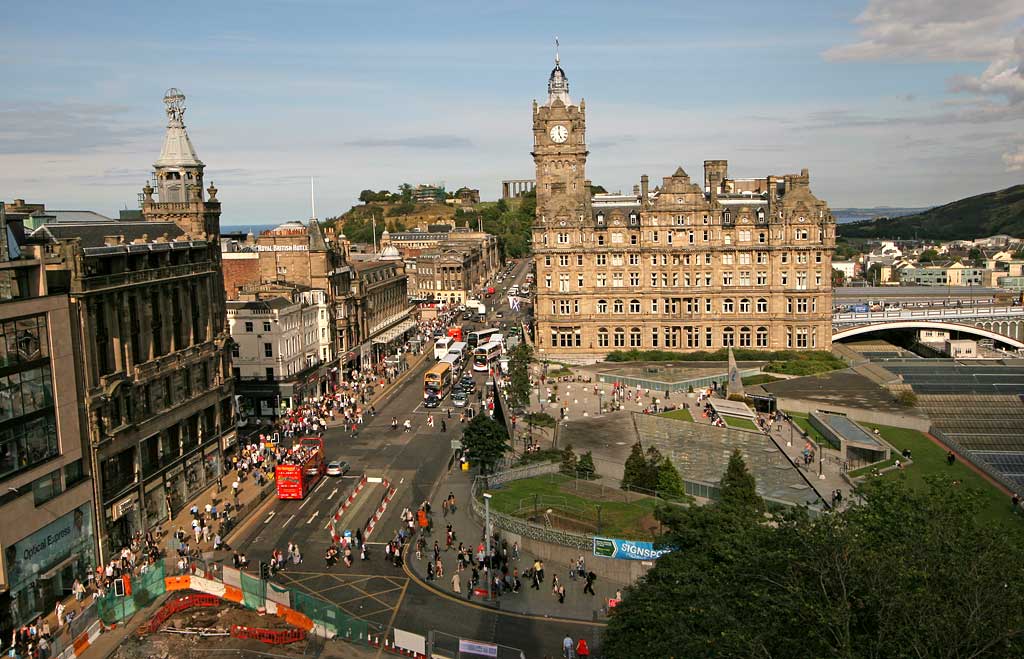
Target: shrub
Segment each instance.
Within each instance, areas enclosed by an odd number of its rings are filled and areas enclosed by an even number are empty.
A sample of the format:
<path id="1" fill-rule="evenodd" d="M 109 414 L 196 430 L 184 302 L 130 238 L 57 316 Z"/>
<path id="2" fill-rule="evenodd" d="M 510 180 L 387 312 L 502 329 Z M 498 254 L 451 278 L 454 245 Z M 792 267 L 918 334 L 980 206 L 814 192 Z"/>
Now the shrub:
<path id="1" fill-rule="evenodd" d="M 917 395 L 912 391 L 906 390 L 898 393 L 895 398 L 896 402 L 900 405 L 907 408 L 914 407 L 917 403 Z"/>

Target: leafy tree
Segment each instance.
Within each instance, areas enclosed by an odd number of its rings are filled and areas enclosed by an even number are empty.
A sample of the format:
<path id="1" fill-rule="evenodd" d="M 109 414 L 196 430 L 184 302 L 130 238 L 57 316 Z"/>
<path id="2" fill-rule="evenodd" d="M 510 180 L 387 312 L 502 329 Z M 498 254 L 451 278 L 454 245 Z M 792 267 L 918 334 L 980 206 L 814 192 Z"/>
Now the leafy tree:
<path id="1" fill-rule="evenodd" d="M 371 190 L 365 189 L 367 190 L 362 190 L 358 198 L 362 203 L 368 203 L 376 200 L 376 194 Z"/>
<path id="2" fill-rule="evenodd" d="M 980 494 L 964 487 L 934 480 L 923 489 L 911 488 L 899 479 L 874 479 L 860 491 L 864 502 L 839 513 L 811 517 L 799 508 L 772 517 L 738 516 L 725 503 L 659 510 L 657 514 L 667 530 L 662 543 L 676 549 L 658 559 L 654 567 L 625 593 L 624 601 L 616 607 L 603 636 L 603 656 L 646 658 L 689 657 L 885 658 L 890 657 L 1024 657 L 1024 534 L 1019 526 L 979 521 Z M 799 634 L 779 633 L 794 620 L 806 621 Z"/>
<path id="3" fill-rule="evenodd" d="M 462 443 L 469 456 L 471 461 L 475 460 L 479 462 L 483 473 L 489 473 L 492 469 L 494 464 L 511 448 L 508 442 L 508 435 L 504 426 L 495 421 L 486 414 L 476 414 L 463 431 Z"/>
<path id="4" fill-rule="evenodd" d="M 531 390 L 529 375 L 529 365 L 532 359 L 532 348 L 524 341 L 520 341 L 512 350 L 510 354 L 509 366 L 508 385 L 505 391 L 506 398 L 513 409 L 522 409 L 528 404 Z"/>
<path id="5" fill-rule="evenodd" d="M 582 454 L 579 458 L 576 468 L 580 476 L 589 480 L 595 477 L 596 473 L 596 469 L 591 451 L 587 451 L 586 453 Z"/>
<path id="6" fill-rule="evenodd" d="M 901 406 L 909 408 L 914 407 L 918 401 L 916 394 L 912 391 L 900 391 L 895 398 L 896 402 Z"/>
<path id="7" fill-rule="evenodd" d="M 738 512 L 756 513 L 764 510 L 764 502 L 756 492 L 756 485 L 754 477 L 747 468 L 740 449 L 735 449 L 730 458 L 727 469 L 720 482 L 720 494 L 722 505 Z"/>
<path id="8" fill-rule="evenodd" d="M 968 253 L 968 257 L 971 261 L 976 263 L 980 261 L 984 258 L 983 254 L 980 248 L 975 247 L 970 249 Z"/>
<path id="9" fill-rule="evenodd" d="M 647 461 L 644 456 L 644 452 L 641 444 L 638 440 L 632 447 L 631 452 L 624 465 L 624 474 L 621 483 L 622 490 L 631 487 L 638 487 L 645 488 L 647 473 Z"/>
<path id="10" fill-rule="evenodd" d="M 563 449 L 560 470 L 562 473 L 575 476 L 576 475 L 578 459 L 571 444 L 569 444 Z"/>
<path id="11" fill-rule="evenodd" d="M 682 479 L 678 471 L 668 456 L 664 456 L 658 466 L 658 478 L 657 489 L 660 496 L 669 497 L 681 497 L 685 495 L 685 487 Z"/>
<path id="12" fill-rule="evenodd" d="M 832 271 L 832 282 L 833 286 L 840 286 L 844 285 L 845 281 L 845 274 L 843 271 L 833 268 Z"/>
<path id="13" fill-rule="evenodd" d="M 411 202 L 412 198 L 412 186 L 407 183 L 402 183 L 399 187 L 400 194 L 402 201 L 407 203 Z"/>
<path id="14" fill-rule="evenodd" d="M 659 470 L 663 457 L 659 450 L 653 446 L 647 448 L 646 462 L 642 487 L 649 491 L 653 492 L 658 489 L 659 481 Z"/>
<path id="15" fill-rule="evenodd" d="M 919 262 L 924 263 L 929 262 L 927 263 L 934 262 L 938 257 L 938 251 L 934 249 L 926 249 L 919 255 L 918 260 Z"/>

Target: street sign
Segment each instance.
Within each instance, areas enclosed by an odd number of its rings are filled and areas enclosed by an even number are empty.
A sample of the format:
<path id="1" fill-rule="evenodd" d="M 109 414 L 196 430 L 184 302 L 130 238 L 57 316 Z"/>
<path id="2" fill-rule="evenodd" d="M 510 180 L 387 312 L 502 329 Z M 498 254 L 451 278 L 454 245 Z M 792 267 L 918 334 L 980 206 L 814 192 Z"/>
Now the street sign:
<path id="1" fill-rule="evenodd" d="M 451 439 L 451 449 L 454 450 L 459 450 L 463 448 L 461 441 L 457 439 L 453 439 L 452 441 Z"/>
<path id="2" fill-rule="evenodd" d="M 615 543 L 611 540 L 600 538 L 593 538 L 593 554 L 597 556 L 610 558 L 614 556 L 616 551 Z"/>
<path id="3" fill-rule="evenodd" d="M 480 656 L 491 657 L 498 657 L 498 645 L 494 644 L 486 643 L 464 639 L 459 639 L 459 652 Z"/>

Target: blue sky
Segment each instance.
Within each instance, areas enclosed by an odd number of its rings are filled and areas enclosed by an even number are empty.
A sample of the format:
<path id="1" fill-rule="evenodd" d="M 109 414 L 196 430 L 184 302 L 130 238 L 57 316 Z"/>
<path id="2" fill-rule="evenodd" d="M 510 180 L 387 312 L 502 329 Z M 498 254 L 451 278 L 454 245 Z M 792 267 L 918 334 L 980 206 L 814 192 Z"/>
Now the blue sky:
<path id="1" fill-rule="evenodd" d="M 165 121 L 161 100 L 165 88 L 178 87 L 188 96 L 185 123 L 224 205 L 224 224 L 261 224 L 309 216 L 309 176 L 317 176 L 319 215 L 343 212 L 364 188 L 396 188 L 401 182 L 478 186 L 486 199 L 498 195 L 502 178 L 532 178 L 530 102 L 544 97 L 557 34 L 573 99 L 587 99 L 590 179 L 610 189 L 629 190 L 644 172 L 656 181 L 681 165 L 696 177 L 704 159 L 728 158 L 734 176 L 759 176 L 811 169 L 811 188 L 835 207 L 933 204 L 1022 182 L 1024 162 L 1024 4 L 1017 0 L 874 0 L 735 2 L 724 5 L 690 2 L 365 2 L 292 0 L 206 3 L 46 2 L 9 4 L 0 31 L 0 199 L 25 198 L 55 208 L 87 208 L 107 213 L 133 206 L 159 152 Z"/>

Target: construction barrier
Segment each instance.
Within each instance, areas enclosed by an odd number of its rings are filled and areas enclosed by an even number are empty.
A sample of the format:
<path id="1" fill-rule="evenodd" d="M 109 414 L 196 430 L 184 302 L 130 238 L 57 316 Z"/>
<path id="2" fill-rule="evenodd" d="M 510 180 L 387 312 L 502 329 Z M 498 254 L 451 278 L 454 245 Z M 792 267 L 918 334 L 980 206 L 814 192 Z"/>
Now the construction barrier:
<path id="1" fill-rule="evenodd" d="M 351 506 L 357 496 L 367 484 L 367 477 L 364 473 L 353 490 L 342 504 L 334 515 L 328 526 L 332 542 L 340 542 L 341 538 L 337 532 L 336 525 L 340 520 L 345 511 Z"/>
<path id="2" fill-rule="evenodd" d="M 166 591 L 173 591 L 190 589 L 191 578 L 188 574 L 183 576 L 166 577 L 164 581 Z"/>
<path id="3" fill-rule="evenodd" d="M 376 524 L 383 515 L 388 505 L 397 491 L 397 488 L 392 488 L 390 483 L 386 478 L 383 482 L 385 490 L 380 503 L 374 513 L 368 521 L 364 530 L 364 540 L 372 534 Z"/>
<path id="4" fill-rule="evenodd" d="M 102 624 L 98 619 L 78 636 L 74 639 L 73 643 L 57 656 L 57 659 L 76 659 L 84 654 L 91 646 L 91 645 L 102 632 Z"/>
<path id="5" fill-rule="evenodd" d="M 306 631 L 301 629 L 281 630 L 273 630 L 235 625 L 231 625 L 230 634 L 233 638 L 257 640 L 267 644 L 277 645 L 288 644 L 306 639 Z"/>
<path id="6" fill-rule="evenodd" d="M 169 602 L 160 609 L 147 625 L 140 627 L 140 633 L 147 631 L 151 633 L 157 632 L 164 622 L 176 613 L 195 607 L 212 607 L 221 605 L 221 597 L 204 593 L 185 596 Z"/>

